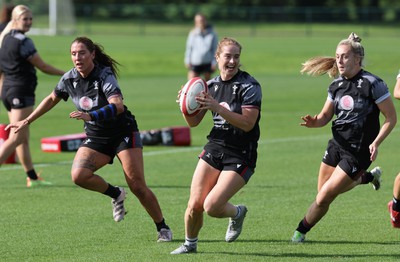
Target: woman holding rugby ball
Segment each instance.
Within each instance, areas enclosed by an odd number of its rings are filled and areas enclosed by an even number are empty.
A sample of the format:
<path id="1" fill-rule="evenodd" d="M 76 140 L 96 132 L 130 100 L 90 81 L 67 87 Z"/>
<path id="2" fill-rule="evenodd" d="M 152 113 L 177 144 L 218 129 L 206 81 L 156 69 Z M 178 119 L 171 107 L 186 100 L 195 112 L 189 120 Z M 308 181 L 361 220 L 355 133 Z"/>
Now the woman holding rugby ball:
<path id="1" fill-rule="evenodd" d="M 78 37 L 71 44 L 70 53 L 74 68 L 64 74 L 52 93 L 45 98 L 33 112 L 22 121 L 10 124 L 7 128 L 15 128 L 14 133 L 20 132 L 31 123 L 50 110 L 62 100 L 70 98 L 75 105 L 77 110 L 70 113 L 68 117 L 83 121 L 87 137 L 80 146 L 75 156 L 71 171 L 72 179 L 74 183 L 83 188 L 101 193 L 112 199 L 113 217 L 116 222 L 121 222 L 126 214 L 124 204 L 126 193 L 123 187 L 113 186 L 108 183 L 100 176 L 94 173 L 104 166 L 112 163 L 116 155 L 122 166 L 124 175 L 130 189 L 140 201 L 142 205 L 155 223 L 158 233 L 157 242 L 172 241 L 172 232 L 165 223 L 157 198 L 145 183 L 141 138 L 135 118 L 123 103 L 123 97 L 116 78 L 118 76 L 117 67 L 118 63 L 104 52 L 102 46 L 85 37 Z"/>
<path id="2" fill-rule="evenodd" d="M 335 114 L 336 118 L 332 123 L 332 132 L 333 138 L 329 140 L 328 144 L 320 165 L 318 181 L 318 192 L 315 200 L 309 208 L 305 216 L 299 223 L 291 241 L 297 243 L 305 241 L 305 236 L 324 216 L 328 212 L 330 205 L 338 195 L 348 191 L 360 184 L 372 183 L 374 189 L 379 190 L 381 179 L 381 171 L 379 167 L 374 168 L 371 172 L 366 172 L 372 162 L 376 160 L 379 146 L 393 129 L 397 122 L 396 112 L 387 86 L 383 80 L 363 69 L 364 51 L 360 38 L 352 32 L 349 37 L 339 42 L 336 48 L 336 57 L 317 57 L 304 62 L 302 72 L 307 72 L 312 75 L 320 75 L 326 73 L 335 78 L 328 88 L 328 97 L 320 113 L 314 116 L 307 115 L 302 117 L 301 125 L 310 128 L 322 127 L 329 123 Z M 379 116 L 382 112 L 385 121 L 380 125 Z"/>
<path id="3" fill-rule="evenodd" d="M 210 111 L 214 124 L 208 136 L 208 142 L 199 156 L 199 160 L 192 179 L 189 202 L 185 214 L 185 242 L 170 254 L 196 253 L 199 232 L 203 224 L 203 213 L 206 212 L 209 216 L 217 218 L 229 218 L 229 223 L 225 238 L 228 243 L 236 240 L 241 232 L 247 209 L 246 205 L 233 205 L 229 201 L 249 180 L 253 174 L 256 166 L 258 141 L 260 134 L 259 126 L 262 95 L 260 84 L 246 72 L 240 70 L 241 45 L 235 40 L 231 38 L 224 38 L 219 42 L 215 56 L 220 71 L 220 75 L 208 81 L 208 92 L 196 98 L 201 107 L 201 111 L 193 116 L 183 115 L 188 125 L 194 127 L 200 124 L 206 113 Z"/>

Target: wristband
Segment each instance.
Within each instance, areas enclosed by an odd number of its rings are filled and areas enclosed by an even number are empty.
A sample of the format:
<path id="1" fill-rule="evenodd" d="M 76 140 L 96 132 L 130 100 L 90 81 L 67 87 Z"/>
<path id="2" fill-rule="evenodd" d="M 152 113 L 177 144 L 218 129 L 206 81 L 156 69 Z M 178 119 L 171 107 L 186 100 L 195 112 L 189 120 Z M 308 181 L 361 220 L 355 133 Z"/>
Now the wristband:
<path id="1" fill-rule="evenodd" d="M 400 73 L 399 73 L 396 78 L 397 79 L 399 79 L 400 77 Z"/>
<path id="2" fill-rule="evenodd" d="M 104 120 L 110 119 L 116 116 L 117 114 L 117 109 L 115 104 L 111 103 L 97 110 L 88 113 L 93 121 Z"/>

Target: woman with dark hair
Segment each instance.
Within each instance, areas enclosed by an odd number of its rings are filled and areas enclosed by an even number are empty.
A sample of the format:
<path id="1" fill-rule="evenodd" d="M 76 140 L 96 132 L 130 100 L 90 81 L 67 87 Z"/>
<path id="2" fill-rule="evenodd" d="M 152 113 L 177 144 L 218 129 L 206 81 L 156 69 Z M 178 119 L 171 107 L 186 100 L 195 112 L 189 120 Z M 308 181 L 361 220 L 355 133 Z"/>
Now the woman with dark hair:
<path id="1" fill-rule="evenodd" d="M 113 217 L 116 222 L 123 221 L 125 214 L 124 201 L 126 197 L 126 193 L 123 187 L 114 186 L 109 184 L 100 176 L 94 173 L 107 164 L 111 164 L 116 155 L 122 166 L 126 181 L 130 189 L 140 201 L 143 206 L 155 223 L 158 233 L 158 242 L 172 241 L 172 232 L 165 223 L 162 212 L 156 197 L 146 184 L 144 174 L 142 143 L 135 118 L 124 104 L 122 94 L 118 83 L 116 79 L 118 63 L 104 52 L 102 46 L 85 37 L 78 37 L 72 42 L 70 52 L 74 67 L 63 76 L 52 93 L 44 99 L 34 111 L 22 121 L 10 124 L 7 128 L 15 128 L 14 132 L 20 132 L 31 123 L 50 110 L 59 102 L 71 98 L 77 109 L 69 114 L 70 118 L 84 121 L 84 127 L 87 137 L 80 146 L 75 156 L 71 171 L 72 179 L 74 183 L 83 188 L 101 193 L 108 196 L 112 199 Z"/>

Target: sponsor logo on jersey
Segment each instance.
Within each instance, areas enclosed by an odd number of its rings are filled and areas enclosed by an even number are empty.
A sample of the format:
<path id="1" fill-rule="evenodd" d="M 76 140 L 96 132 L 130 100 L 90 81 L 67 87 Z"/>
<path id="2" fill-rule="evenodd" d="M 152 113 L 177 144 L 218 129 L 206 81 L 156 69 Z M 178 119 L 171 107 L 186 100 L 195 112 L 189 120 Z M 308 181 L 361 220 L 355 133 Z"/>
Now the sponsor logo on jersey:
<path id="1" fill-rule="evenodd" d="M 354 101 L 352 97 L 348 95 L 344 95 L 346 96 L 341 97 L 339 103 L 340 107 L 345 110 L 352 110 L 354 107 Z"/>
<path id="2" fill-rule="evenodd" d="M 84 96 L 80 98 L 79 103 L 80 108 L 82 108 L 82 109 L 87 111 L 92 109 L 93 105 L 93 101 L 90 97 Z"/>

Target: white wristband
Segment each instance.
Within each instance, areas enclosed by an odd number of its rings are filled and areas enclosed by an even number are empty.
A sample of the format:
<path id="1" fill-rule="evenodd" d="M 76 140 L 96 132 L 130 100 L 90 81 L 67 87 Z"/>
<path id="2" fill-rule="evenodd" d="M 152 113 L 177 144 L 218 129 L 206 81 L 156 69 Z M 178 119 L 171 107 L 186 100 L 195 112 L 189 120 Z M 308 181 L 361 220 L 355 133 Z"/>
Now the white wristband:
<path id="1" fill-rule="evenodd" d="M 397 79 L 399 79 L 400 77 L 400 73 L 399 73 L 396 78 Z"/>

